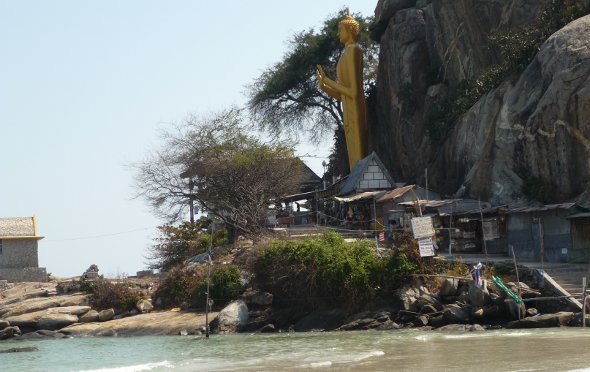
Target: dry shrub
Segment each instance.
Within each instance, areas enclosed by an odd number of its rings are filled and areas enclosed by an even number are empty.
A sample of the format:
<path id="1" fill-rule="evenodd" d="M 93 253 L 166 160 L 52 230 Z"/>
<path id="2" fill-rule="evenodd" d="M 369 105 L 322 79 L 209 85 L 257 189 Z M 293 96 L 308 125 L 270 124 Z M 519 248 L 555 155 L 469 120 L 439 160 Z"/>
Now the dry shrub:
<path id="1" fill-rule="evenodd" d="M 140 299 L 142 299 L 141 292 L 137 287 L 130 287 L 127 283 L 121 282 L 112 282 L 102 279 L 96 281 L 86 282 L 88 290 L 90 294 L 89 300 L 93 308 L 97 310 L 103 310 L 113 308 L 116 313 L 132 310 Z"/>

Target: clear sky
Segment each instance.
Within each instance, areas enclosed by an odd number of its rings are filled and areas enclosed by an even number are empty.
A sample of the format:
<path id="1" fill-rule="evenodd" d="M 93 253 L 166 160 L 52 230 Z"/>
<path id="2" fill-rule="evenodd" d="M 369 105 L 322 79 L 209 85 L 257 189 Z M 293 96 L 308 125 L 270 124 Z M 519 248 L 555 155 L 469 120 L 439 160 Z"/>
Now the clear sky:
<path id="1" fill-rule="evenodd" d="M 279 61 L 287 50 L 287 40 L 296 32 L 320 26 L 325 19 L 345 6 L 366 16 L 373 14 L 377 0 L 326 0 L 272 1 L 268 0 L 188 1 L 109 0 L 91 1 L 0 0 L 0 156 L 2 160 L 0 182 L 0 217 L 37 216 L 40 235 L 46 236 L 39 244 L 39 265 L 58 276 L 80 275 L 90 264 L 96 264 L 105 276 L 132 275 L 146 267 L 145 256 L 161 222 L 154 217 L 143 200 L 133 198 L 133 174 L 126 165 L 140 160 L 158 146 L 158 131 L 183 120 L 190 113 L 206 116 L 234 105 L 243 106 L 245 86 L 250 83 L 266 68 Z M 328 155 L 328 145 L 321 148 L 299 147 L 299 154 Z M 321 159 L 303 158 L 318 174 L 322 174 Z"/>

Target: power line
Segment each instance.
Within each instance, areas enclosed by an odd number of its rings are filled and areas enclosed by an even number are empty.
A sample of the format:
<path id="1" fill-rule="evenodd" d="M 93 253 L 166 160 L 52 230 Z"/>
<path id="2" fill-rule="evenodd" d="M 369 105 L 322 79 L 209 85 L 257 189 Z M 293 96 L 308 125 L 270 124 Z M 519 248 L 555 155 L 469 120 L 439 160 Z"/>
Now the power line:
<path id="1" fill-rule="evenodd" d="M 139 228 L 137 229 L 131 230 L 113 233 L 104 234 L 89 236 L 77 237 L 64 239 L 50 240 L 46 240 L 43 242 L 60 242 L 67 241 L 86 240 L 106 237 L 122 235 L 131 233 L 139 231 L 142 231 L 154 229 L 158 226 L 152 226 L 150 227 Z"/>

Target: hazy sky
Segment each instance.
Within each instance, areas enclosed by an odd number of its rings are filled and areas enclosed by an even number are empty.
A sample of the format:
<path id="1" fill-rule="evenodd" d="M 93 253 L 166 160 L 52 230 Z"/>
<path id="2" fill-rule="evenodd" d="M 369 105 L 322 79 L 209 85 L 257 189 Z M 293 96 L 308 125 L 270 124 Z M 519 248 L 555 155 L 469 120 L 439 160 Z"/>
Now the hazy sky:
<path id="1" fill-rule="evenodd" d="M 131 274 L 146 267 L 144 257 L 161 221 L 154 217 L 143 200 L 133 198 L 133 174 L 125 165 L 141 160 L 158 145 L 158 131 L 181 121 L 191 113 L 206 116 L 234 105 L 245 105 L 244 89 L 263 70 L 281 59 L 287 49 L 287 41 L 293 33 L 321 25 L 322 21 L 344 7 L 367 16 L 373 14 L 377 0 L 221 1 L 149 1 L 145 0 L 55 1 L 0 0 L 0 155 L 2 162 L 0 189 L 0 217 L 37 216 L 40 234 L 46 237 L 39 244 L 40 266 L 59 276 L 80 275 L 90 264 L 97 264 L 101 272 L 108 276 Z M 299 154 L 312 153 L 327 157 L 328 149 L 300 148 Z M 321 159 L 304 158 L 306 162 L 321 176 Z"/>

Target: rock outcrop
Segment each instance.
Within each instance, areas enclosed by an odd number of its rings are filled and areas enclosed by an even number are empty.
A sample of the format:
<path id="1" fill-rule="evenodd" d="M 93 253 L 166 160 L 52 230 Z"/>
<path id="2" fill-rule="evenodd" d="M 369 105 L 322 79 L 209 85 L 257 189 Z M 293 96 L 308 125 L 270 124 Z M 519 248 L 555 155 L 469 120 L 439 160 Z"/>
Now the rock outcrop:
<path id="1" fill-rule="evenodd" d="M 375 21 L 372 27 L 372 37 L 380 43 L 379 68 L 374 107 L 376 112 L 370 125 L 370 148 L 376 151 L 397 180 L 423 183 L 423 169 L 428 168 L 428 184 L 442 193 L 486 199 L 498 204 L 526 201 L 522 186 L 532 178 L 542 183 L 548 202 L 560 202 L 574 199 L 590 186 L 590 93 L 589 87 L 590 69 L 590 18 L 586 16 L 571 23 L 554 34 L 542 45 L 536 57 L 525 71 L 486 94 L 456 121 L 442 143 L 437 143 L 428 137 L 427 124 L 432 107 L 449 93 L 447 88 L 467 79 L 475 79 L 499 59 L 489 47 L 488 35 L 496 31 L 531 24 L 548 0 L 535 1 L 527 0 L 490 1 L 482 0 L 442 0 L 406 1 L 382 0 L 377 4 Z"/>
<path id="2" fill-rule="evenodd" d="M 214 333 L 228 333 L 240 331 L 247 323 L 249 318 L 249 314 L 247 304 L 242 300 L 238 300 L 231 303 L 221 310 L 217 316 L 211 324 L 211 331 Z"/>

